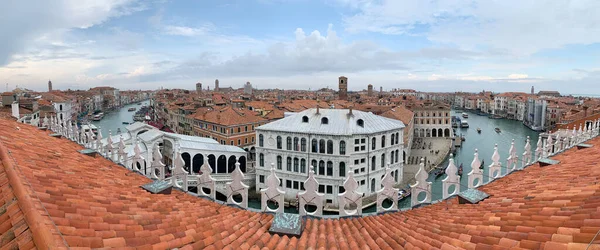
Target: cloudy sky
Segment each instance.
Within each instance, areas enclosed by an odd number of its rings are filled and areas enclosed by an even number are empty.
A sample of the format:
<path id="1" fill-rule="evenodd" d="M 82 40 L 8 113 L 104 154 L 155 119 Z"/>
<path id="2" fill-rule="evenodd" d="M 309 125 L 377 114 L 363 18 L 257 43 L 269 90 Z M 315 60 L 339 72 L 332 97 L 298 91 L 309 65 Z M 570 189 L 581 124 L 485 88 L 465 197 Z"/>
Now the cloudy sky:
<path id="1" fill-rule="evenodd" d="M 350 90 L 360 90 L 372 83 L 376 89 L 411 88 L 423 91 L 529 91 L 532 85 L 538 90 L 558 90 L 564 93 L 600 94 L 600 16 L 596 12 L 600 7 L 600 0 L 554 0 L 550 1 L 490 0 L 480 1 L 458 0 L 326 0 L 320 1 L 294 0 L 3 0 L 0 16 L 0 82 L 11 89 L 17 86 L 44 91 L 49 78 L 57 89 L 84 89 L 100 85 L 114 86 L 121 89 L 194 88 L 196 81 L 213 88 L 215 79 L 219 79 L 221 86 L 241 87 L 248 80 L 257 88 L 311 89 L 326 87 L 336 88 L 338 75 L 348 76 Z"/>

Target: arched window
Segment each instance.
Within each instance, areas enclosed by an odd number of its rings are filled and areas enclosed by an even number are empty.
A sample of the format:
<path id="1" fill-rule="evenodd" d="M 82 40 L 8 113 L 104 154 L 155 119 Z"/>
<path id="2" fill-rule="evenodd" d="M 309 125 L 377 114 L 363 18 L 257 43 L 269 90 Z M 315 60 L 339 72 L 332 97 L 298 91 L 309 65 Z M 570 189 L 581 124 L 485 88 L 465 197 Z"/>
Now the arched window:
<path id="1" fill-rule="evenodd" d="M 322 139 L 320 140 L 319 141 L 319 153 L 323 153 L 323 154 L 325 153 L 326 145 L 325 141 L 326 140 Z"/>
<path id="2" fill-rule="evenodd" d="M 301 140 L 301 150 L 302 152 L 306 152 L 306 140 L 307 139 L 303 138 Z"/>
<path id="3" fill-rule="evenodd" d="M 321 117 L 321 124 L 328 124 L 328 118 L 327 117 L 323 117 L 322 119 Z"/>
<path id="4" fill-rule="evenodd" d="M 340 155 L 345 155 L 346 150 L 346 146 L 345 141 L 340 141 L 339 147 Z"/>
<path id="5" fill-rule="evenodd" d="M 375 179 L 373 179 L 375 178 L 371 179 L 371 191 L 372 193 L 375 192 Z"/>
<path id="6" fill-rule="evenodd" d="M 313 167 L 316 175 L 317 173 L 318 175 L 318 171 L 317 166 L 318 168 L 317 163 L 317 161 L 313 159 L 311 162 L 311 167 Z"/>
<path id="7" fill-rule="evenodd" d="M 372 150 L 375 150 L 376 148 L 376 138 L 372 138 Z"/>
<path id="8" fill-rule="evenodd" d="M 282 158 L 281 156 L 277 156 L 277 169 L 280 170 L 282 169 Z"/>
<path id="9" fill-rule="evenodd" d="M 357 121 L 357 125 L 361 127 L 364 127 L 364 121 L 362 119 L 358 119 Z"/>
<path id="10" fill-rule="evenodd" d="M 282 138 L 279 136 L 277 136 L 277 149 L 282 149 Z"/>
<path id="11" fill-rule="evenodd" d="M 328 161 L 327 164 L 327 176 L 333 176 L 333 163 L 330 161 Z"/>
<path id="12" fill-rule="evenodd" d="M 293 163 L 293 172 L 294 172 L 298 173 L 299 171 L 299 160 L 298 158 L 294 158 Z"/>
<path id="13" fill-rule="evenodd" d="M 392 151 L 390 157 L 390 161 L 388 162 L 393 163 L 394 163 L 394 157 L 395 151 Z"/>
<path id="14" fill-rule="evenodd" d="M 300 150 L 299 145 L 299 139 L 298 137 L 294 137 L 293 142 L 293 147 L 294 151 L 298 151 Z"/>
<path id="15" fill-rule="evenodd" d="M 385 154 L 384 152 L 381 156 L 381 164 L 382 168 L 385 168 Z"/>
<path id="16" fill-rule="evenodd" d="M 395 153 L 395 163 L 398 163 L 399 159 L 399 150 L 396 150 Z"/>
<path id="17" fill-rule="evenodd" d="M 396 133 L 395 144 L 399 144 L 399 133 L 398 132 Z"/>
<path id="18" fill-rule="evenodd" d="M 259 134 L 259 145 L 260 147 L 264 147 L 264 138 L 263 134 Z"/>
<path id="19" fill-rule="evenodd" d="M 287 157 L 286 160 L 286 170 L 291 172 L 292 170 L 292 159 L 291 157 Z"/>
<path id="20" fill-rule="evenodd" d="M 392 133 L 391 138 L 391 145 L 394 145 L 395 139 L 395 134 Z"/>
<path id="21" fill-rule="evenodd" d="M 259 165 L 262 167 L 264 167 L 264 155 L 265 154 L 261 153 L 259 155 Z"/>
<path id="22" fill-rule="evenodd" d="M 333 142 L 332 140 L 328 140 L 327 143 L 327 154 L 333 154 Z"/>
<path id="23" fill-rule="evenodd" d="M 340 162 L 339 165 L 339 176 L 341 177 L 345 177 L 346 171 L 345 166 L 345 162 Z"/>
<path id="24" fill-rule="evenodd" d="M 62 111 L 63 109 L 62 103 L 60 106 L 59 104 L 59 110 Z"/>
<path id="25" fill-rule="evenodd" d="M 309 119 L 307 116 L 303 116 L 302 118 L 302 122 L 304 123 L 308 123 Z"/>
<path id="26" fill-rule="evenodd" d="M 306 173 L 306 161 L 305 159 L 301 159 L 300 162 L 300 172 L 302 173 Z"/>
<path id="27" fill-rule="evenodd" d="M 382 136 L 381 141 L 382 139 L 381 143 L 381 147 L 384 148 L 386 144 L 385 139 L 386 139 L 385 136 L 386 135 Z"/>
<path id="28" fill-rule="evenodd" d="M 292 150 L 292 139 L 291 137 L 287 137 L 286 140 L 286 150 Z"/>
<path id="29" fill-rule="evenodd" d="M 321 175 L 325 175 L 325 163 L 322 159 L 320 162 L 319 160 L 318 174 Z"/>
<path id="30" fill-rule="evenodd" d="M 371 169 L 373 172 L 376 168 L 376 156 L 373 156 L 371 162 Z"/>
<path id="31" fill-rule="evenodd" d="M 311 142 L 312 146 L 311 144 L 311 150 L 313 153 L 317 153 L 318 151 L 318 143 L 317 139 L 313 139 Z"/>

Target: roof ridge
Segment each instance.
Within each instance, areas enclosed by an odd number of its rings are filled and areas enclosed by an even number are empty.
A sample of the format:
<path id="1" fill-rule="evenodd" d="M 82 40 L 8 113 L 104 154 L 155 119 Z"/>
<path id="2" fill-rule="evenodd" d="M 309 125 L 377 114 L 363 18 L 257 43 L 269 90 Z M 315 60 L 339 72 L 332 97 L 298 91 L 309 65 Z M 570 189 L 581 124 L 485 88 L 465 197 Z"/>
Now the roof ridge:
<path id="1" fill-rule="evenodd" d="M 66 248 L 66 245 L 63 238 L 63 245 L 55 241 L 50 228 L 46 224 L 47 220 L 52 221 L 48 214 L 46 218 L 40 214 L 38 209 L 36 209 L 36 205 L 44 207 L 40 200 L 35 201 L 32 197 L 35 193 L 30 186 L 24 184 L 21 179 L 22 177 L 17 169 L 17 165 L 12 163 L 15 160 L 9 156 L 10 153 L 2 141 L 0 141 L 0 159 L 6 172 L 9 183 L 13 190 L 19 206 L 22 211 L 28 225 L 32 232 L 32 238 L 37 248 L 44 249 L 51 249 L 62 246 Z M 58 228 L 55 229 L 59 232 Z"/>

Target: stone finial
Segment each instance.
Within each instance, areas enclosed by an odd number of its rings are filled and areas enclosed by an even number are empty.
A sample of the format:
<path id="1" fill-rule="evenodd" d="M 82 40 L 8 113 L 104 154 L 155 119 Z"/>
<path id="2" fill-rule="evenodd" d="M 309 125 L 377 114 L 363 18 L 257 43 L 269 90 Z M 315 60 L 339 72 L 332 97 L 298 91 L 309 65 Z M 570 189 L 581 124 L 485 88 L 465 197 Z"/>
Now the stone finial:
<path id="1" fill-rule="evenodd" d="M 583 136 L 583 129 L 581 124 L 580 123 L 579 129 L 577 133 L 577 143 L 580 143 L 584 141 Z"/>
<path id="2" fill-rule="evenodd" d="M 458 194 L 460 191 L 460 177 L 457 173 L 457 169 L 458 170 L 456 166 L 453 158 L 453 154 L 450 154 L 450 156 L 448 166 L 445 171 L 446 175 L 446 177 L 442 180 L 443 190 L 443 199 L 447 199 L 451 196 Z M 454 191 L 453 192 L 449 192 L 450 187 L 454 187 Z"/>
<path id="3" fill-rule="evenodd" d="M 527 165 L 531 164 L 532 156 L 530 141 L 530 137 L 528 136 L 527 135 L 526 143 L 524 149 L 523 157 L 522 161 L 522 165 L 521 169 L 524 169 Z"/>
<path id="4" fill-rule="evenodd" d="M 517 169 L 518 158 L 517 153 L 515 146 L 515 140 L 513 139 L 511 143 L 511 145 L 509 149 L 509 156 L 507 159 L 507 174 Z"/>
<path id="5" fill-rule="evenodd" d="M 260 190 L 261 194 L 261 210 L 265 212 L 269 212 L 282 213 L 284 212 L 284 201 L 285 191 L 279 189 L 280 179 L 276 176 L 275 171 L 274 164 L 271 165 L 270 173 L 267 178 L 265 183 L 267 187 Z M 272 209 L 268 207 L 268 201 L 272 201 L 277 203 L 277 209 Z"/>
<path id="6" fill-rule="evenodd" d="M 76 122 L 75 122 L 73 123 L 72 124 L 72 140 L 78 143 L 79 143 L 79 130 Z"/>
<path id="7" fill-rule="evenodd" d="M 411 206 L 413 207 L 420 204 L 424 204 L 431 203 L 431 182 L 426 182 L 429 175 L 425 168 L 424 160 L 422 157 L 419 165 L 419 169 L 415 175 L 416 183 L 410 186 L 411 188 Z M 422 192 L 425 192 L 425 199 L 419 199 L 419 197 Z"/>
<path id="8" fill-rule="evenodd" d="M 576 139 L 577 141 L 577 133 L 576 128 L 574 125 L 572 132 L 571 131 L 570 143 L 570 147 L 572 147 L 576 145 L 577 144 Z"/>
<path id="9" fill-rule="evenodd" d="M 101 156 L 103 153 L 103 147 L 102 138 L 103 140 L 102 134 L 100 128 L 98 128 L 98 133 L 96 137 L 96 143 L 95 145 L 96 149 Z"/>
<path id="10" fill-rule="evenodd" d="M 145 160 L 141 153 L 141 150 L 139 140 L 135 140 L 135 145 L 133 149 L 134 151 L 134 155 L 133 155 L 130 169 L 132 169 L 137 172 L 144 174 L 146 168 L 145 167 Z M 144 169 L 144 171 L 141 170 Z"/>
<path id="11" fill-rule="evenodd" d="M 113 145 L 114 143 L 112 139 L 112 134 L 110 130 L 109 129 L 109 134 L 107 138 L 107 142 L 105 148 L 105 153 L 108 158 L 113 161 L 114 161 L 114 147 Z"/>
<path id="12" fill-rule="evenodd" d="M 42 126 L 48 128 L 46 129 L 50 129 L 49 118 L 48 120 L 47 114 L 45 114 L 43 119 Z"/>
<path id="13" fill-rule="evenodd" d="M 163 157 L 162 153 L 160 152 L 159 145 L 155 144 L 152 151 L 152 155 L 149 160 L 150 160 L 151 171 L 150 176 L 152 179 L 156 179 L 163 180 L 165 177 L 165 165 L 162 161 Z"/>
<path id="14" fill-rule="evenodd" d="M 118 162 L 129 168 L 129 166 L 126 161 L 127 161 L 127 154 L 125 151 L 125 144 L 124 139 L 122 135 L 120 135 L 120 138 L 118 146 Z"/>
<path id="15" fill-rule="evenodd" d="M 348 172 L 347 177 L 343 184 L 345 191 L 338 195 L 339 199 L 339 212 L 340 216 L 345 216 L 362 215 L 362 199 L 364 194 L 358 191 L 358 183 L 354 177 L 354 171 L 352 166 Z"/>
<path id="16" fill-rule="evenodd" d="M 561 150 L 562 152 L 562 142 L 560 136 L 560 134 L 558 133 L 556 133 L 556 138 L 554 144 L 554 152 L 555 154 L 560 152 Z"/>
<path id="17" fill-rule="evenodd" d="M 325 195 L 317 192 L 319 184 L 314 176 L 314 166 L 310 166 L 307 180 L 303 182 L 305 191 L 298 192 L 299 206 L 299 214 L 302 215 L 321 216 L 323 211 L 323 202 L 322 197 Z M 306 211 L 306 205 L 313 205 L 317 208 L 313 213 Z"/>
<path id="18" fill-rule="evenodd" d="M 174 167 L 173 171 L 172 180 L 172 184 L 177 187 L 184 190 L 184 192 L 188 192 L 188 183 L 187 181 L 188 173 L 185 169 L 185 162 L 182 157 L 182 151 L 180 146 L 178 144 L 177 148 L 177 152 L 175 154 L 175 158 L 173 162 Z"/>
<path id="19" fill-rule="evenodd" d="M 494 179 L 496 179 L 501 177 L 501 165 L 500 160 L 501 158 L 498 150 L 498 146 L 496 143 L 494 147 L 494 152 L 491 158 L 492 162 L 489 166 L 488 179 L 490 182 Z"/>
<path id="20" fill-rule="evenodd" d="M 471 164 L 471 170 L 468 174 L 468 187 L 471 188 L 475 188 L 481 186 L 483 181 L 483 176 L 482 169 L 480 169 L 481 163 L 478 157 L 478 151 L 479 150 L 475 149 L 474 158 Z"/>
<path id="21" fill-rule="evenodd" d="M 89 148 L 94 148 L 94 135 L 90 128 L 86 133 L 86 138 L 88 139 L 86 139 L 88 143 L 87 146 Z"/>
<path id="22" fill-rule="evenodd" d="M 231 183 L 228 183 L 227 192 L 228 193 L 227 204 L 233 204 L 241 207 L 247 210 L 248 206 L 248 190 L 249 186 L 243 183 L 244 175 L 240 168 L 240 163 L 236 161 L 234 171 L 231 173 L 232 181 Z M 235 201 L 234 196 L 239 194 L 242 197 L 240 202 Z"/>
<path id="23" fill-rule="evenodd" d="M 201 174 L 198 178 L 199 183 L 198 184 L 197 188 L 197 192 L 199 196 L 209 197 L 214 200 L 215 200 L 216 194 L 215 183 L 215 179 L 211 176 L 212 172 L 212 169 L 207 160 L 204 160 L 204 162 L 200 169 L 201 173 Z M 208 193 L 204 190 L 205 189 L 209 190 Z M 162 169 L 163 169 L 164 172 L 164 166 Z M 206 158 L 202 157 L 205 159 L 208 159 Z"/>
<path id="24" fill-rule="evenodd" d="M 395 181 L 392 175 L 392 171 L 389 166 L 390 166 L 389 162 L 385 170 L 385 174 L 382 180 L 383 188 L 377 191 L 377 212 L 392 211 L 398 211 L 398 193 L 399 189 L 394 188 Z M 392 205 L 388 208 L 383 207 L 383 202 L 387 199 L 392 200 Z"/>
<path id="25" fill-rule="evenodd" d="M 553 145 L 554 147 L 553 139 L 551 134 L 549 134 L 545 144 L 544 147 L 544 157 L 548 157 L 552 155 L 553 155 Z"/>

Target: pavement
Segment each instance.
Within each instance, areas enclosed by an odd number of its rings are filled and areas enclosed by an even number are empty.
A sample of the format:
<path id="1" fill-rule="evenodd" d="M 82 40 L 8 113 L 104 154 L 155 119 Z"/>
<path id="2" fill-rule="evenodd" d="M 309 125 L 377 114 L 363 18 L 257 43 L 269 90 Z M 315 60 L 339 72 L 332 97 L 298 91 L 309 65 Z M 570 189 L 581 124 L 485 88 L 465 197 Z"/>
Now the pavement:
<path id="1" fill-rule="evenodd" d="M 423 158 L 425 163 L 425 169 L 429 172 L 435 167 L 442 163 L 445 158 L 449 153 L 452 142 L 451 138 L 414 138 L 411 150 L 411 154 L 404 163 L 403 182 L 398 186 L 404 188 L 408 183 L 414 183 L 414 178 L 419 168 L 420 159 Z"/>

